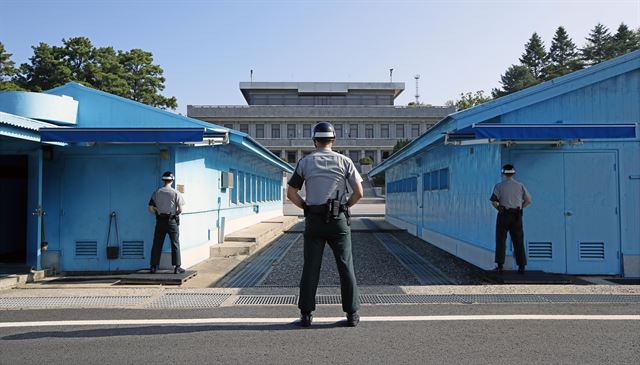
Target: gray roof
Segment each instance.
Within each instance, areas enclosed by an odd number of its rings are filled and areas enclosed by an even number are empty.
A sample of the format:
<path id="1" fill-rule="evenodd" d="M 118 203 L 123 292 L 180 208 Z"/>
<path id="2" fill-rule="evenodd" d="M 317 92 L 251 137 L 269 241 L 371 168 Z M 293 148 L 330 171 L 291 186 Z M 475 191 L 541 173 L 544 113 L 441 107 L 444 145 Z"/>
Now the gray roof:
<path id="1" fill-rule="evenodd" d="M 393 93 L 394 98 L 398 96 L 405 88 L 405 83 L 377 82 L 240 82 L 240 90 L 248 103 L 248 92 L 252 90 L 297 90 L 299 94 L 325 94 L 342 95 L 347 94 L 349 90 L 389 91 Z"/>

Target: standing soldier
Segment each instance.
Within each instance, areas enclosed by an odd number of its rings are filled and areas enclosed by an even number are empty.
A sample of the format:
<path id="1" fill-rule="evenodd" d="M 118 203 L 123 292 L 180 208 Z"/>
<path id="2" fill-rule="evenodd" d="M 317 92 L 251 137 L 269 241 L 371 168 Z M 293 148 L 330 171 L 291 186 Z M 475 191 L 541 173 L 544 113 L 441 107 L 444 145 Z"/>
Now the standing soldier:
<path id="1" fill-rule="evenodd" d="M 342 306 L 347 315 L 347 326 L 356 327 L 360 319 L 357 311 L 360 306 L 356 281 L 353 265 L 351 243 L 350 216 L 349 208 L 356 204 L 363 196 L 362 179 L 351 160 L 331 149 L 335 139 L 334 127 L 326 121 L 315 124 L 312 136 L 316 150 L 299 161 L 293 174 L 288 182 L 287 196 L 292 203 L 304 210 L 305 216 L 304 249 L 304 264 L 300 287 L 300 294 L 298 306 L 301 312 L 301 326 L 310 327 L 312 320 L 312 313 L 315 309 L 315 299 L 325 243 L 329 244 L 334 254 L 340 278 L 341 286 Z M 305 183 L 306 201 L 301 198 L 298 192 Z M 353 192 L 345 204 L 348 184 Z"/>
<path id="2" fill-rule="evenodd" d="M 150 199 L 148 209 L 150 213 L 155 214 L 156 218 L 156 222 L 151 257 L 150 270 L 151 274 L 156 272 L 160 261 L 160 256 L 166 235 L 168 232 L 171 242 L 172 264 L 174 267 L 174 274 L 186 272 L 181 267 L 181 262 L 179 242 L 179 215 L 185 202 L 180 192 L 171 187 L 175 177 L 169 170 L 162 175 L 162 179 L 164 186 L 153 193 Z"/>
<path id="3" fill-rule="evenodd" d="M 498 210 L 496 226 L 496 242 L 495 261 L 497 264 L 497 271 L 502 273 L 505 257 L 507 231 L 510 235 L 513 243 L 519 273 L 524 274 L 526 262 L 522 217 L 524 208 L 531 204 L 532 200 L 531 196 L 524 185 L 512 178 L 516 172 L 513 165 L 507 164 L 502 167 L 503 181 L 495 185 L 493 193 L 490 199 L 494 208 Z"/>

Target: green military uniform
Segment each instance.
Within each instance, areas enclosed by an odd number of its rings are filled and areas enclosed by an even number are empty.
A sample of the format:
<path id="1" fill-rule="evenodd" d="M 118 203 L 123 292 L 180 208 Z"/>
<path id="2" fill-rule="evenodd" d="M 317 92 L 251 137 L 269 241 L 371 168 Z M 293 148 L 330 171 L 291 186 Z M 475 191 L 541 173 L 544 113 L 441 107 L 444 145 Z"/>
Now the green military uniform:
<path id="1" fill-rule="evenodd" d="M 304 264 L 300 287 L 300 293 L 298 306 L 302 313 L 315 311 L 315 299 L 325 243 L 328 243 L 334 254 L 340 278 L 343 310 L 347 313 L 355 313 L 359 308 L 358 290 L 354 271 L 351 244 L 351 232 L 348 222 L 349 218 L 343 208 L 336 217 L 328 217 L 325 213 L 325 206 L 328 200 L 338 198 L 341 204 L 346 203 L 347 185 L 353 187 L 363 180 L 350 159 L 327 148 L 320 148 L 298 162 L 294 173 L 287 184 L 299 191 L 305 183 L 306 198 L 304 244 Z"/>

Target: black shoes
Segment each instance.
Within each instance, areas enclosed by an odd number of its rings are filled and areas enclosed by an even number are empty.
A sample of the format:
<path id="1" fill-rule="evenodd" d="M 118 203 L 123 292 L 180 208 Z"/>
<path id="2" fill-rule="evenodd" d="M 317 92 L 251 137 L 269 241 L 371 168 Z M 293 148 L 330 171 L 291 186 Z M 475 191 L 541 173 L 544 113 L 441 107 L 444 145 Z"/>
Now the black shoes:
<path id="1" fill-rule="evenodd" d="M 519 265 L 518 271 L 519 275 L 520 273 L 521 275 L 525 273 L 525 269 L 524 265 L 520 266 Z"/>
<path id="2" fill-rule="evenodd" d="M 300 323 L 301 326 L 304 327 L 310 327 L 312 322 L 313 316 L 311 313 L 312 312 L 301 312 Z"/>
<path id="3" fill-rule="evenodd" d="M 157 267 L 155 266 L 151 266 L 150 268 L 150 272 L 151 274 L 155 274 L 157 271 Z"/>
<path id="4" fill-rule="evenodd" d="M 360 320 L 360 317 L 357 312 L 353 312 L 355 313 L 348 313 L 347 316 L 347 326 L 350 327 L 356 327 L 358 324 Z"/>
<path id="5" fill-rule="evenodd" d="M 497 264 L 497 268 L 496 266 L 495 271 L 496 271 L 500 274 L 502 274 L 504 270 L 503 269 L 503 264 Z"/>
<path id="6" fill-rule="evenodd" d="M 185 272 L 186 270 L 182 268 L 179 266 L 175 266 L 174 270 L 174 274 L 178 274 L 179 273 L 181 274 Z"/>

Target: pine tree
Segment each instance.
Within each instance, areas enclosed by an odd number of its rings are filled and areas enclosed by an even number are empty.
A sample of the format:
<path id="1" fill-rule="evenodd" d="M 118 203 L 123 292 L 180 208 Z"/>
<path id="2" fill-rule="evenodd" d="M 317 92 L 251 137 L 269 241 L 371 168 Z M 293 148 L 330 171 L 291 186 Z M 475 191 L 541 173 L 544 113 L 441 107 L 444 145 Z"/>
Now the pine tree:
<path id="1" fill-rule="evenodd" d="M 631 30 L 628 26 L 623 23 L 621 23 L 617 30 L 616 34 L 613 37 L 612 43 L 613 53 L 614 57 L 620 56 L 633 51 L 640 49 L 640 39 L 636 33 Z"/>
<path id="2" fill-rule="evenodd" d="M 557 30 L 552 41 L 549 52 L 549 59 L 550 63 L 546 68 L 544 74 L 546 80 L 552 79 L 572 72 L 581 69 L 583 66 L 579 59 L 577 50 L 575 45 L 564 28 L 561 25 Z"/>
<path id="3" fill-rule="evenodd" d="M 532 73 L 528 66 L 521 65 L 511 65 L 507 70 L 504 75 L 501 76 L 501 80 L 502 88 L 492 90 L 492 96 L 496 98 L 507 95 L 512 93 L 529 87 L 535 85 L 540 82 Z"/>
<path id="4" fill-rule="evenodd" d="M 14 65 L 16 64 L 11 59 L 12 54 L 9 54 L 6 50 L 4 44 L 0 42 L 0 91 L 22 90 L 21 88 L 12 81 L 13 77 L 17 74 L 17 70 Z"/>
<path id="5" fill-rule="evenodd" d="M 589 35 L 586 39 L 587 43 L 580 51 L 582 58 L 586 65 L 593 65 L 614 57 L 612 43 L 613 39 L 607 28 L 599 22 L 591 31 Z"/>
<path id="6" fill-rule="evenodd" d="M 525 50 L 520 59 L 521 64 L 528 67 L 531 72 L 535 77 L 540 79 L 542 77 L 542 73 L 547 64 L 547 53 L 542 40 L 537 33 L 533 33 L 527 44 L 525 46 Z"/>

